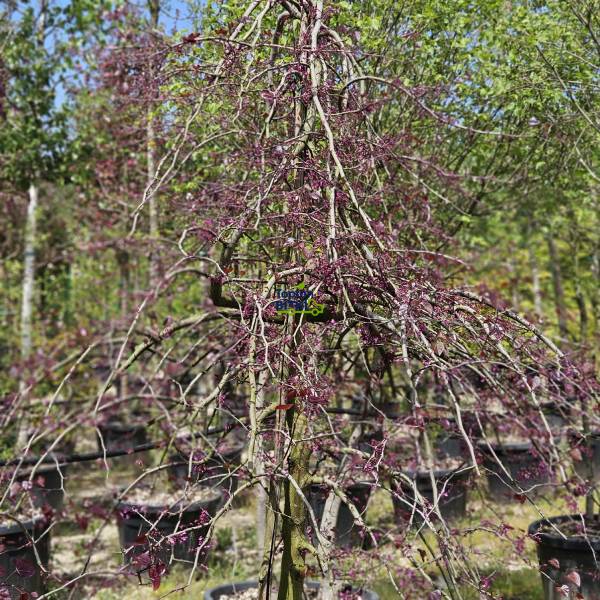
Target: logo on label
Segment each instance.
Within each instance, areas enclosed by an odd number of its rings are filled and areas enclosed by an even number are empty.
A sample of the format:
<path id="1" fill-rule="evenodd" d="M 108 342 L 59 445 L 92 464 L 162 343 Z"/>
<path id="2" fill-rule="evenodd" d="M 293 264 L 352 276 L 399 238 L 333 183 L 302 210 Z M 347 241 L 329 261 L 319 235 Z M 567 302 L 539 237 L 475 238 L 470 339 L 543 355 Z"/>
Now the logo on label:
<path id="1" fill-rule="evenodd" d="M 277 298 L 275 303 L 276 311 L 281 314 L 287 314 L 291 315 L 300 314 L 309 314 L 313 316 L 318 316 L 324 312 L 324 304 L 320 304 L 315 302 L 313 291 L 306 290 L 304 282 L 299 284 L 289 289 L 276 289 L 275 293 Z"/>

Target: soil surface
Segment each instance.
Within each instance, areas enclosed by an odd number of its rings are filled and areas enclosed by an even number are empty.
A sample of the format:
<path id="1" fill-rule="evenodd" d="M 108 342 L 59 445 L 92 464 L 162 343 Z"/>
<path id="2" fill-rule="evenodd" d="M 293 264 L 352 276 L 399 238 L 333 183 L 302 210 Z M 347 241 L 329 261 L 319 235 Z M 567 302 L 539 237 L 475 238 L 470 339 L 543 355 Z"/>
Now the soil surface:
<path id="1" fill-rule="evenodd" d="M 251 588 L 246 590 L 241 591 L 234 594 L 220 595 L 216 600 L 258 600 L 258 588 Z M 303 596 L 304 600 L 317 600 L 319 596 L 319 589 L 309 588 L 304 591 Z M 340 593 L 339 598 L 343 598 L 343 600 L 361 600 L 363 596 L 359 593 L 346 592 Z M 277 598 L 277 592 L 275 589 L 271 594 L 271 598 Z"/>
<path id="2" fill-rule="evenodd" d="M 434 471 L 443 471 L 448 470 L 452 471 L 457 470 L 462 467 L 468 467 L 468 461 L 459 457 L 436 457 L 432 465 Z M 420 473 L 425 472 L 429 473 L 429 468 L 422 464 L 416 464 L 416 461 L 414 461 L 410 463 L 409 462 L 407 470 Z"/>
<path id="3" fill-rule="evenodd" d="M 175 490 L 167 488 L 165 483 L 161 481 L 152 485 L 141 486 L 128 493 L 124 501 L 132 504 L 154 506 L 172 506 L 179 505 L 184 506 L 192 503 L 209 501 L 218 498 L 219 494 L 218 492 L 210 488 L 199 486 L 192 487 L 188 489 L 177 489 Z"/>
<path id="4" fill-rule="evenodd" d="M 565 535 L 570 538 L 585 539 L 595 542 L 600 541 L 600 515 L 596 515 L 593 520 L 585 519 L 585 529 L 581 520 L 574 520 L 561 523 L 555 523 L 556 528 Z M 551 526 L 547 525 L 540 528 L 539 532 L 545 533 L 558 536 L 557 531 Z"/>
<path id="5" fill-rule="evenodd" d="M 43 513 L 38 510 L 28 510 L 26 506 L 23 506 L 17 513 L 11 513 L 11 519 L 5 516 L 0 519 L 0 528 L 7 528 L 16 526 L 20 526 L 19 523 L 24 525 L 26 523 L 34 520 L 43 517 Z"/>

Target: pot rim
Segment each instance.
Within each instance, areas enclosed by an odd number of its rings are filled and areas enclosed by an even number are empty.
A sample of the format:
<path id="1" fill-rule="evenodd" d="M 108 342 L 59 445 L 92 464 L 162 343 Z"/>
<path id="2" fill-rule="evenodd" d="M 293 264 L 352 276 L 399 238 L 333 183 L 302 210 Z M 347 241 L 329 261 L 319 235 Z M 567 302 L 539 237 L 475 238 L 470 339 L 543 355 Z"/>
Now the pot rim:
<path id="1" fill-rule="evenodd" d="M 220 451 L 215 447 L 215 451 L 212 455 L 208 452 L 209 460 L 219 460 L 219 458 L 236 457 L 242 454 L 245 448 L 245 443 L 241 441 L 235 441 L 226 448 Z M 172 455 L 172 460 L 185 460 L 185 464 L 188 464 L 190 453 L 183 450 L 175 449 Z M 205 462 L 204 459 L 198 459 L 197 461 L 193 461 L 192 464 L 195 462 L 201 463 Z M 208 449 L 212 451 L 212 448 Z"/>
<path id="2" fill-rule="evenodd" d="M 223 499 L 224 494 L 221 489 L 208 487 L 204 489 L 210 489 L 214 494 L 212 498 L 191 502 L 187 505 L 178 505 L 177 503 L 170 506 L 164 505 L 137 503 L 125 500 L 119 501 L 114 509 L 117 511 L 128 510 L 133 513 L 131 517 L 124 517 L 127 519 L 139 519 L 140 517 L 137 513 L 145 515 L 152 514 L 160 515 L 161 518 L 178 516 L 204 509 L 214 503 L 220 503 Z M 182 506 L 186 507 L 181 511 Z M 142 507 L 144 511 L 140 510 Z"/>
<path id="3" fill-rule="evenodd" d="M 585 440 L 586 437 L 590 438 L 595 440 L 600 438 L 600 429 L 594 430 L 586 434 L 581 431 L 572 428 L 567 430 L 567 435 L 570 440 L 581 441 Z"/>
<path id="4" fill-rule="evenodd" d="M 499 442 L 490 440 L 489 442 L 485 440 L 481 440 L 477 442 L 477 446 L 480 451 L 490 453 L 490 446 L 496 454 L 521 453 L 529 452 L 534 448 L 533 444 L 530 440 L 521 442 Z"/>
<path id="5" fill-rule="evenodd" d="M 355 490 L 366 491 L 368 487 L 370 490 L 377 483 L 372 481 L 353 481 L 342 486 L 344 490 L 348 491 Z M 311 483 L 309 487 L 312 489 L 319 489 L 325 488 L 329 489 L 328 483 L 320 483 Z"/>
<path id="6" fill-rule="evenodd" d="M 24 477 L 30 477 L 33 472 L 34 479 L 38 475 L 44 475 L 51 472 L 59 472 L 65 475 L 69 465 L 68 463 L 61 463 L 60 458 L 57 458 L 57 463 L 54 462 L 50 463 L 42 463 L 38 466 L 32 465 L 27 465 L 22 467 L 18 470 L 17 479 L 22 481 Z"/>
<path id="7" fill-rule="evenodd" d="M 42 514 L 38 516 L 25 520 L 23 520 L 19 523 L 14 522 L 10 525 L 0 525 L 0 536 L 7 536 L 19 533 L 27 533 L 31 534 L 36 528 L 40 524 L 44 522 L 45 518 Z"/>
<path id="8" fill-rule="evenodd" d="M 137 423 L 134 421 L 130 422 L 126 422 L 119 420 L 109 420 L 105 422 L 98 424 L 98 429 L 106 431 L 112 431 L 120 433 L 125 433 L 136 432 L 146 429 L 146 423 Z"/>
<path id="9" fill-rule="evenodd" d="M 550 547 L 568 550 L 580 551 L 590 553 L 592 549 L 596 552 L 600 552 L 600 535 L 586 539 L 580 536 L 562 537 L 555 532 L 543 531 L 539 529 L 545 525 L 553 524 L 559 527 L 562 523 L 577 521 L 581 522 L 582 514 L 567 514 L 538 520 L 530 524 L 528 528 L 528 534 L 531 536 L 535 535 L 541 539 L 539 543 Z"/>
<path id="10" fill-rule="evenodd" d="M 205 590 L 204 595 L 204 600 L 214 600 L 220 596 L 225 591 L 231 591 L 232 587 L 234 593 L 240 592 L 252 588 L 258 587 L 258 580 L 246 580 L 244 581 L 237 581 L 221 584 L 212 588 Z M 371 600 L 379 600 L 379 597 L 377 593 L 367 588 L 359 588 L 368 594 L 367 598 Z M 319 589 L 321 584 L 319 581 L 311 580 L 306 580 L 305 583 L 306 588 Z"/>
<path id="11" fill-rule="evenodd" d="M 434 478 L 441 479 L 455 474 L 458 478 L 468 476 L 474 468 L 474 465 L 466 464 L 456 468 L 438 469 L 433 469 Z M 414 470 L 408 470 L 402 472 L 412 479 L 429 478 L 431 470 L 426 469 L 418 469 Z"/>

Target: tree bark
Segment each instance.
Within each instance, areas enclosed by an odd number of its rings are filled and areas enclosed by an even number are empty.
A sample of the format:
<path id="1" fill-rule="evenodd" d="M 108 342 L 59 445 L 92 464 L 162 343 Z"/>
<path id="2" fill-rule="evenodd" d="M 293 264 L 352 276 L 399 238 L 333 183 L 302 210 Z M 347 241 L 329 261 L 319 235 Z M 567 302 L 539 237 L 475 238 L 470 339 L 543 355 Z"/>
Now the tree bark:
<path id="1" fill-rule="evenodd" d="M 542 298 L 540 280 L 539 268 L 536 254 L 533 247 L 529 245 L 528 251 L 532 282 L 532 291 L 534 306 L 534 310 L 537 316 L 541 317 L 543 314 Z"/>
<path id="2" fill-rule="evenodd" d="M 156 137 L 152 112 L 154 106 L 150 103 L 147 116 L 147 143 L 146 147 L 147 161 L 147 183 L 149 194 L 148 198 L 149 208 L 149 225 L 150 241 L 153 246 L 157 242 L 159 234 L 159 226 L 158 211 L 155 190 L 152 189 L 156 175 L 156 161 L 155 157 Z M 149 254 L 150 286 L 155 287 L 159 278 L 159 274 L 157 254 L 152 246 Z M 150 24 L 154 30 L 158 27 L 160 8 L 160 0 L 148 0 L 148 6 L 150 13 Z M 149 68 L 150 76 L 154 75 L 154 71 L 150 63 Z"/>
<path id="3" fill-rule="evenodd" d="M 126 327 L 127 323 L 129 307 L 130 273 L 130 260 L 129 253 L 124 250 L 117 250 L 117 259 L 120 275 L 119 279 L 120 291 L 120 310 L 122 322 L 122 326 Z M 126 398 L 128 394 L 128 381 L 127 370 L 121 374 L 119 381 L 119 398 Z"/>
<path id="4" fill-rule="evenodd" d="M 598 327 L 600 315 L 600 248 L 596 247 L 593 253 L 591 270 L 596 283 L 591 294 L 590 302 L 592 307 L 593 329 L 593 333 L 596 343 L 598 340 L 598 336 L 599 332 Z"/>
<path id="5" fill-rule="evenodd" d="M 37 230 L 38 187 L 32 183 L 28 191 L 29 198 L 25 228 L 24 255 L 22 287 L 21 321 L 20 334 L 20 343 L 21 357 L 24 364 L 30 356 L 32 349 L 32 329 L 33 301 L 35 289 L 35 251 Z M 26 411 L 17 428 L 17 442 L 20 447 L 27 443 L 27 418 Z M 19 390 L 22 394 L 27 386 L 27 370 L 24 365 L 19 382 Z"/>
<path id="6" fill-rule="evenodd" d="M 286 479 L 284 486 L 284 508 L 282 516 L 282 527 L 283 549 L 279 587 L 278 600 L 304 600 L 304 583 L 307 571 L 306 553 L 312 549 L 304 533 L 307 511 L 304 501 L 290 481 Z M 305 489 L 308 476 L 310 453 L 309 444 L 304 439 L 307 429 L 307 417 L 294 409 L 289 409 L 287 418 L 289 431 L 293 433 L 293 444 L 288 458 L 289 473 L 301 489 Z"/>
<path id="7" fill-rule="evenodd" d="M 578 306 L 579 311 L 580 323 L 580 343 L 584 345 L 587 341 L 588 326 L 589 322 L 588 313 L 584 295 L 581 289 L 579 282 L 577 282 L 577 286 L 575 298 Z"/>
<path id="8" fill-rule="evenodd" d="M 265 554 L 265 543 L 267 539 L 267 492 L 264 485 L 259 485 L 257 489 L 257 503 L 256 508 L 257 530 L 257 548 L 260 556 Z M 261 476 L 265 475 L 264 457 L 263 455 L 264 451 L 263 436 L 257 436 L 256 443 L 256 449 L 254 459 L 256 466 L 256 475 Z M 265 405 L 265 400 L 264 381 L 260 381 L 265 378 L 259 372 L 259 387 L 257 391 L 257 398 L 256 405 L 257 411 L 263 410 Z"/>
<path id="9" fill-rule="evenodd" d="M 333 490 L 330 490 L 324 506 L 323 514 L 321 518 L 320 529 L 324 543 L 324 554 L 328 557 L 332 552 L 335 545 L 335 528 L 337 524 L 339 512 L 342 504 L 341 499 Z M 321 591 L 319 600 L 333 600 L 339 597 L 340 586 L 336 583 L 334 570 L 329 570 L 328 577 L 324 577 L 321 586 Z M 362 426 L 356 426 L 349 439 L 348 446 L 353 448 L 358 446 L 362 433 Z M 344 456 L 341 461 L 337 472 L 339 477 L 347 467 L 348 456 Z"/>
<path id="10" fill-rule="evenodd" d="M 558 250 L 552 232 L 547 236 L 547 242 L 549 251 L 550 263 L 550 268 L 552 275 L 556 313 L 560 337 L 563 339 L 568 339 L 567 313 L 561 269 L 560 266 Z"/>
<path id="11" fill-rule="evenodd" d="M 32 324 L 33 302 L 35 283 L 35 250 L 37 231 L 38 187 L 31 183 L 28 193 L 29 197 L 25 229 L 24 262 L 22 285 L 21 330 L 21 355 L 24 361 L 30 356 L 32 348 Z"/>
<path id="12" fill-rule="evenodd" d="M 159 231 L 158 212 L 155 191 L 150 188 L 154 183 L 156 172 L 155 158 L 154 153 L 156 141 L 153 119 L 150 108 L 147 119 L 147 186 L 149 186 L 149 194 L 148 200 L 149 206 L 149 224 L 150 242 L 152 246 L 149 253 L 150 281 L 151 288 L 157 285 L 159 277 L 159 271 L 157 261 L 157 253 L 155 252 L 154 245 L 157 241 L 159 236 Z"/>

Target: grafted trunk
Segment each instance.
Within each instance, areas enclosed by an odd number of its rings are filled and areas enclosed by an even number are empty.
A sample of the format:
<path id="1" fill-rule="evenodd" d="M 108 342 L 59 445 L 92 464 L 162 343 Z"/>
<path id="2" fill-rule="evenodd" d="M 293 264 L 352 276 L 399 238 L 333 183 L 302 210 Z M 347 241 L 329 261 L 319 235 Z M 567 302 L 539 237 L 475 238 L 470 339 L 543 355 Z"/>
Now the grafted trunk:
<path id="1" fill-rule="evenodd" d="M 278 600 L 303 600 L 304 594 L 304 583 L 307 571 L 306 553 L 312 549 L 307 539 L 304 531 L 307 513 L 306 506 L 302 497 L 290 480 L 286 479 L 284 486 L 284 508 L 282 516 L 282 526 L 283 552 L 278 596 Z M 303 440 L 307 430 L 307 420 L 305 415 L 290 408 L 287 420 L 289 431 L 293 432 L 293 444 L 288 461 L 289 475 L 298 485 L 301 489 L 305 489 L 308 478 L 310 451 L 309 444 Z"/>

